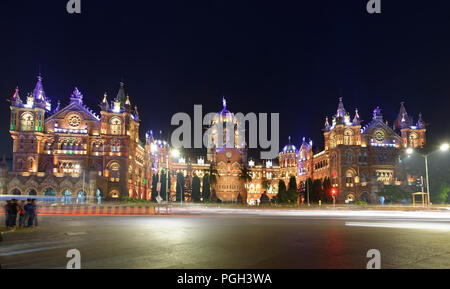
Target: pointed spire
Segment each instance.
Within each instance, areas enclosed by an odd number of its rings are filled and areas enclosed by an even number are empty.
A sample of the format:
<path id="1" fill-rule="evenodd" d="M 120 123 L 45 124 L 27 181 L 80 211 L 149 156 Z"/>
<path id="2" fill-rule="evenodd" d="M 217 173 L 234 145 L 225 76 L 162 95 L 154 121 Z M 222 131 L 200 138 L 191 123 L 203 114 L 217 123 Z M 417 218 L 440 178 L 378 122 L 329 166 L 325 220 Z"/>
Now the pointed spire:
<path id="1" fill-rule="evenodd" d="M 115 101 L 119 101 L 122 105 L 124 104 L 126 100 L 126 96 L 124 87 L 124 83 L 122 80 L 120 83 L 120 87 L 117 95 Z"/>
<path id="2" fill-rule="evenodd" d="M 104 96 L 102 102 L 102 104 L 106 104 L 107 106 L 108 102 L 107 98 L 107 94 L 105 91 Z"/>
<path id="3" fill-rule="evenodd" d="M 129 95 L 127 95 L 126 98 L 125 105 L 127 106 L 131 106 L 131 101 L 130 103 Z"/>
<path id="4" fill-rule="evenodd" d="M 15 90 L 15 92 L 12 98 L 15 100 L 21 97 L 19 95 L 19 90 L 18 85 Z"/>
<path id="5" fill-rule="evenodd" d="M 355 109 L 355 116 L 353 120 L 353 124 L 358 125 L 360 124 L 360 118 L 359 114 L 358 109 Z"/>
<path id="6" fill-rule="evenodd" d="M 412 119 L 409 117 L 404 104 L 406 103 L 404 102 L 399 103 L 401 104 L 398 115 L 395 121 L 393 126 L 394 128 L 394 130 L 400 130 L 405 127 L 410 126 L 412 123 Z"/>
<path id="7" fill-rule="evenodd" d="M 344 118 L 346 114 L 346 111 L 344 107 L 343 101 L 343 97 L 340 97 L 339 99 L 339 103 L 337 113 L 337 115 L 335 116 Z"/>
<path id="8" fill-rule="evenodd" d="M 41 101 L 45 101 L 46 97 L 45 96 L 45 92 L 42 83 L 43 78 L 42 78 L 40 74 L 39 74 L 37 83 L 36 84 L 35 88 L 32 95 L 34 99 L 34 100 Z"/>
<path id="9" fill-rule="evenodd" d="M 227 106 L 227 102 L 224 96 L 223 99 L 223 110 L 225 111 Z"/>
<path id="10" fill-rule="evenodd" d="M 60 102 L 58 99 L 58 103 L 57 106 L 54 111 L 54 113 L 57 113 L 60 109 Z"/>
<path id="11" fill-rule="evenodd" d="M 324 131 L 329 131 L 331 127 L 330 124 L 329 119 L 328 121 L 328 117 L 329 116 L 325 117 L 325 126 Z"/>
<path id="12" fill-rule="evenodd" d="M 419 118 L 416 126 L 419 128 L 420 128 L 420 129 L 425 127 L 425 124 L 422 118 L 422 113 L 419 113 Z"/>

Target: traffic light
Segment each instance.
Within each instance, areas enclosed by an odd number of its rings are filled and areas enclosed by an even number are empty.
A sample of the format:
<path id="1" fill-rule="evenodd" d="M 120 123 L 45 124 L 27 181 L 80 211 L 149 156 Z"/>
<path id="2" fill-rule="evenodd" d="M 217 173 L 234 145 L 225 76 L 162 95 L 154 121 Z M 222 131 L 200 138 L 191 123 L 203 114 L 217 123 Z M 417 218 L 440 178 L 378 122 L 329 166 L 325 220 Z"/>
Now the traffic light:
<path id="1" fill-rule="evenodd" d="M 334 188 L 331 189 L 331 194 L 333 197 L 336 196 L 337 192 L 338 191 Z"/>

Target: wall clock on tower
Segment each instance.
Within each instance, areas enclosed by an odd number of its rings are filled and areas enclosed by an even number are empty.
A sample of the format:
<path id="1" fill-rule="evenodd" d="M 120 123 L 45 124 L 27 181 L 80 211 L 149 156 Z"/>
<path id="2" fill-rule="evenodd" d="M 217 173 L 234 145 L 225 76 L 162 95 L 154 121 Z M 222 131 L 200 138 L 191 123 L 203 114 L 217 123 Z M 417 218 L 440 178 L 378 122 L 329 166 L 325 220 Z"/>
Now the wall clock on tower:
<path id="1" fill-rule="evenodd" d="M 232 157 L 232 153 L 231 152 L 227 152 L 226 154 L 227 158 L 231 158 Z"/>

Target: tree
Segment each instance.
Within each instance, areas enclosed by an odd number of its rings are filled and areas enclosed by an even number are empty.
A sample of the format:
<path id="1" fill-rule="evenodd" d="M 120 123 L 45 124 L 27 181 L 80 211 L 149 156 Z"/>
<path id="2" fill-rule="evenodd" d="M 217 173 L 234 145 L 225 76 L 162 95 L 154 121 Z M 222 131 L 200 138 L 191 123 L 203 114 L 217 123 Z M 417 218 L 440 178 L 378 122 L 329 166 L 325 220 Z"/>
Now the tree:
<path id="1" fill-rule="evenodd" d="M 277 200 L 279 203 L 283 203 L 287 202 L 287 195 L 286 186 L 284 180 L 280 179 L 279 182 L 278 189 Z"/>
<path id="2" fill-rule="evenodd" d="M 247 166 L 242 166 L 240 170 L 239 179 L 243 181 L 244 183 L 251 182 L 252 180 L 252 176 L 250 175 L 250 171 Z"/>
<path id="3" fill-rule="evenodd" d="M 304 186 L 304 191 L 306 196 L 306 200 L 308 203 L 308 194 L 309 196 L 309 201 L 311 202 L 312 198 L 311 200 L 311 195 L 313 184 L 313 182 L 311 178 L 308 178 L 305 183 Z"/>
<path id="4" fill-rule="evenodd" d="M 203 196 L 204 200 L 210 200 L 215 201 L 216 198 L 215 193 L 215 185 L 217 184 L 217 180 L 220 176 L 216 168 L 214 163 L 211 163 L 208 169 L 206 174 L 204 175 L 203 182 Z M 207 180 L 207 189 L 205 192 L 205 180 Z M 206 193 L 208 193 L 208 196 L 206 196 Z"/>
<path id="5" fill-rule="evenodd" d="M 241 194 L 238 194 L 237 198 L 237 202 L 238 204 L 243 203 L 243 200 Z"/>
<path id="6" fill-rule="evenodd" d="M 156 198 L 158 195 L 157 189 L 157 185 L 159 177 L 158 174 L 154 174 L 153 176 L 152 174 L 152 179 L 151 196 L 151 200 L 154 202 L 156 202 Z"/>
<path id="7" fill-rule="evenodd" d="M 162 170 L 160 180 L 161 178 L 161 190 L 160 195 L 161 197 L 164 201 L 169 200 L 170 200 L 170 190 L 171 184 L 170 177 L 169 175 L 167 186 L 169 195 L 166 194 L 166 171 Z"/>
<path id="8" fill-rule="evenodd" d="M 194 175 L 192 182 L 192 201 L 195 202 L 199 202 L 201 197 L 200 186 L 200 180 L 198 176 L 196 175 Z"/>
<path id="9" fill-rule="evenodd" d="M 205 174 L 203 177 L 203 183 L 202 192 L 202 196 L 204 201 L 210 201 L 211 195 L 211 190 L 209 180 L 210 179 L 208 174 Z"/>
<path id="10" fill-rule="evenodd" d="M 298 195 L 296 178 L 295 176 L 291 176 L 289 181 L 287 195 L 287 201 L 290 203 L 296 204 L 298 199 Z"/>
<path id="11" fill-rule="evenodd" d="M 412 191 L 409 191 L 399 186 L 391 185 L 384 185 L 381 190 L 381 192 L 377 195 L 383 196 L 390 202 L 405 202 L 403 201 L 410 202 L 412 199 L 412 194 L 411 196 Z"/>
<path id="12" fill-rule="evenodd" d="M 331 190 L 332 189 L 331 180 L 329 177 L 326 177 L 323 182 L 322 187 L 323 185 L 323 194 L 322 201 L 327 203 L 332 201 Z"/>
<path id="13" fill-rule="evenodd" d="M 320 199 L 321 201 L 323 194 L 322 185 L 322 181 L 319 179 L 315 179 L 312 184 L 312 188 L 310 188 L 310 200 L 313 202 L 319 202 Z"/>
<path id="14" fill-rule="evenodd" d="M 183 200 L 184 202 L 185 188 L 185 180 L 183 174 L 180 172 L 178 172 L 176 178 L 176 200 L 179 201 Z"/>

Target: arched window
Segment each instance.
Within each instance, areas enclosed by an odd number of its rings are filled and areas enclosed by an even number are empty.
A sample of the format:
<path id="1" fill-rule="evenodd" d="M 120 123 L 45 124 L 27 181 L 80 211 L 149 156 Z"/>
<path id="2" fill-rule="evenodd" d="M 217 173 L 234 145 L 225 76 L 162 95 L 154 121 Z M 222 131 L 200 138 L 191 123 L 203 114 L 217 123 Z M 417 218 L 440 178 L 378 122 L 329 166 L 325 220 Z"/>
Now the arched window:
<path id="1" fill-rule="evenodd" d="M 110 130 L 112 135 L 121 135 L 122 133 L 122 121 L 121 119 L 117 117 L 112 117 L 110 121 Z"/>
<path id="2" fill-rule="evenodd" d="M 409 137 L 410 143 L 410 147 L 415 148 L 418 146 L 418 137 L 416 133 L 412 133 L 412 135 L 411 133 Z"/>
<path id="3" fill-rule="evenodd" d="M 354 183 L 354 179 L 355 175 L 353 171 L 352 170 L 348 170 L 346 173 L 346 186 L 349 187 L 353 187 Z"/>
<path id="4" fill-rule="evenodd" d="M 336 147 L 336 141 L 335 136 L 336 135 L 332 134 L 331 133 L 329 141 L 330 145 L 330 149 L 332 149 Z"/>
<path id="5" fill-rule="evenodd" d="M 346 153 L 346 162 L 349 163 L 353 163 L 353 151 L 351 150 L 347 150 Z"/>
<path id="6" fill-rule="evenodd" d="M 113 182 L 119 182 L 120 180 L 120 166 L 116 161 L 109 166 L 110 176 L 110 180 Z"/>
<path id="7" fill-rule="evenodd" d="M 33 114 L 29 112 L 26 112 L 22 114 L 21 119 L 21 130 L 24 131 L 33 131 L 34 129 L 34 118 Z"/>
<path id="8" fill-rule="evenodd" d="M 352 141 L 353 131 L 349 129 L 347 129 L 344 133 L 344 145 L 352 145 Z"/>

